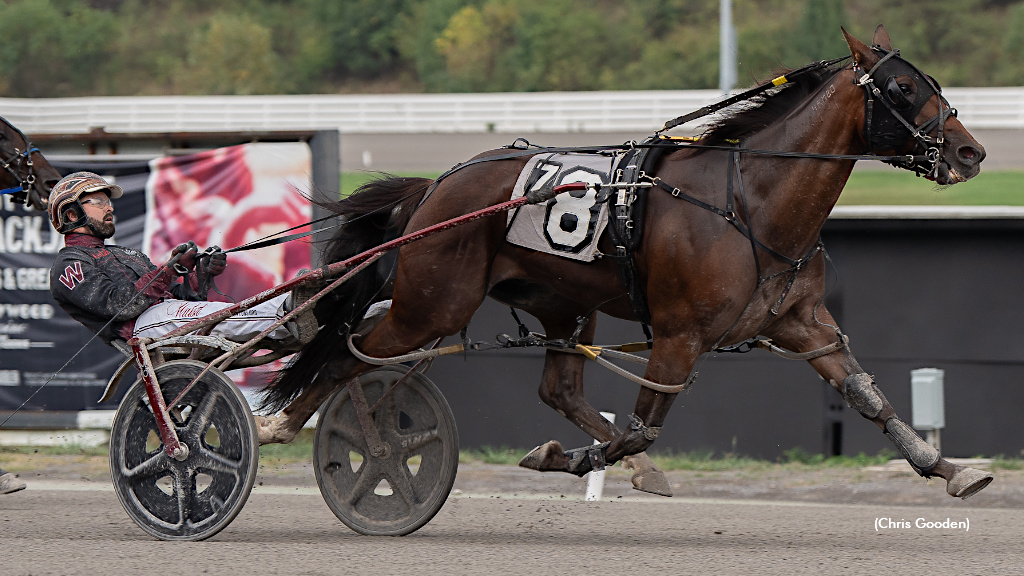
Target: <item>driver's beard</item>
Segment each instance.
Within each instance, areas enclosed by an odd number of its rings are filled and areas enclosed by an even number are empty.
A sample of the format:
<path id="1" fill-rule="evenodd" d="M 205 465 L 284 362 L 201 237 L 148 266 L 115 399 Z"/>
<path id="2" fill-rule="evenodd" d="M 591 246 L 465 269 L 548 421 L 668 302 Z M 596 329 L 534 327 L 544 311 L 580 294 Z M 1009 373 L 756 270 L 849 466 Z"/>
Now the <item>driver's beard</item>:
<path id="1" fill-rule="evenodd" d="M 114 222 L 106 223 L 90 217 L 89 220 L 92 226 L 94 233 L 101 239 L 107 239 L 112 237 L 115 232 L 115 226 Z"/>

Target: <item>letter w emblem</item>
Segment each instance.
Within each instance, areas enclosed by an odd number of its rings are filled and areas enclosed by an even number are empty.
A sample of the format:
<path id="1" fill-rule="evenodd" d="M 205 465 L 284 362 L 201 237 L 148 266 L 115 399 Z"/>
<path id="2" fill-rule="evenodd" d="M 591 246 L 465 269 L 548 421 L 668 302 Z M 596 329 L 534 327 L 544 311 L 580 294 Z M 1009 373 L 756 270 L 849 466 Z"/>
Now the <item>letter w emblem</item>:
<path id="1" fill-rule="evenodd" d="M 74 264 L 66 267 L 64 273 L 60 276 L 59 281 L 69 289 L 74 289 L 76 285 L 84 280 L 84 276 L 80 262 L 75 262 Z"/>

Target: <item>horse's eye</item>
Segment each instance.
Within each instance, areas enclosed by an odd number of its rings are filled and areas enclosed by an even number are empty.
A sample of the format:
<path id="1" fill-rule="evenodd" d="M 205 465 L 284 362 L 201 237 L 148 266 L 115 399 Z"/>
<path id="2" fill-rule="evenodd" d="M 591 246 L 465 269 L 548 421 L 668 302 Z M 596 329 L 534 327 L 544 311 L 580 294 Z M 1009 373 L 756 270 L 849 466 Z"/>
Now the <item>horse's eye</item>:
<path id="1" fill-rule="evenodd" d="M 900 90 L 903 94 L 908 96 L 912 94 L 913 88 L 910 84 L 904 83 L 899 83 L 898 86 Z"/>

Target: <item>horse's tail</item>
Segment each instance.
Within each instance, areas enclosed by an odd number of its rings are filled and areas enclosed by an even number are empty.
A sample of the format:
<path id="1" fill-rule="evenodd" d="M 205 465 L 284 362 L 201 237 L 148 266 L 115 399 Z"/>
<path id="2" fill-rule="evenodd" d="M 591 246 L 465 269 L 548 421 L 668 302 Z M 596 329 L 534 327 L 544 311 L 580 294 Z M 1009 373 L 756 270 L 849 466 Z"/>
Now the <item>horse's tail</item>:
<path id="1" fill-rule="evenodd" d="M 322 327 L 315 338 L 301 350 L 266 389 L 261 408 L 277 411 L 284 408 L 306 387 L 310 385 L 326 365 L 354 359 L 345 344 L 346 336 L 359 322 L 371 304 L 390 298 L 389 278 L 376 266 L 370 266 L 343 283 L 316 304 L 315 314 Z M 385 176 L 361 186 L 351 195 L 339 201 L 317 201 L 318 205 L 339 215 L 343 222 L 323 250 L 323 262 L 328 263 L 339 262 L 383 243 L 390 237 L 402 234 L 432 179 Z"/>

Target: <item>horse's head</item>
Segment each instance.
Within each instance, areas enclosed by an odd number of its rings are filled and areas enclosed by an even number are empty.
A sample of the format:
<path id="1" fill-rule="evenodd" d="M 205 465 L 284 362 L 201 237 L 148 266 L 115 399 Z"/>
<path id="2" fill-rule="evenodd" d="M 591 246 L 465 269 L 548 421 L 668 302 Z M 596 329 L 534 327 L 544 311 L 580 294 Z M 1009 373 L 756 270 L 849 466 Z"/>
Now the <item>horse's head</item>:
<path id="1" fill-rule="evenodd" d="M 857 83 L 865 88 L 866 100 L 863 134 L 870 152 L 881 155 L 906 155 L 915 157 L 897 166 L 914 171 L 943 186 L 964 181 L 980 173 L 980 165 L 986 154 L 984 149 L 956 118 L 956 111 L 941 94 L 941 88 L 935 80 L 901 57 L 898 50 L 892 50 L 889 35 L 880 24 L 876 30 L 870 47 L 843 31 L 852 53 Z"/>
<path id="2" fill-rule="evenodd" d="M 42 210 L 46 209 L 49 193 L 61 176 L 29 141 L 25 134 L 4 119 L 0 117 L 0 169 L 0 192 L 12 195 L 15 201 Z"/>

